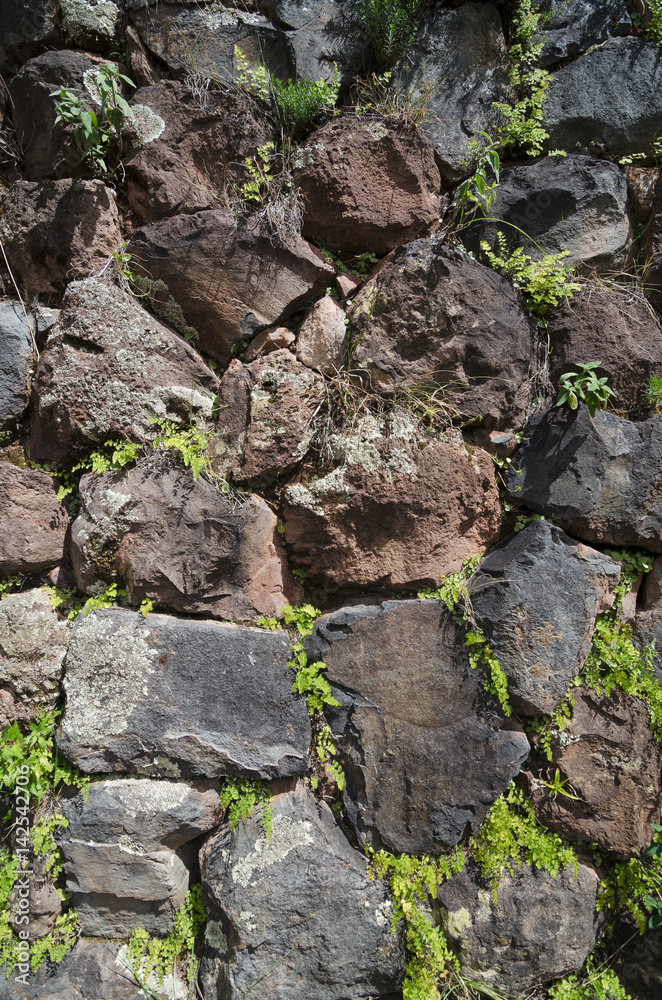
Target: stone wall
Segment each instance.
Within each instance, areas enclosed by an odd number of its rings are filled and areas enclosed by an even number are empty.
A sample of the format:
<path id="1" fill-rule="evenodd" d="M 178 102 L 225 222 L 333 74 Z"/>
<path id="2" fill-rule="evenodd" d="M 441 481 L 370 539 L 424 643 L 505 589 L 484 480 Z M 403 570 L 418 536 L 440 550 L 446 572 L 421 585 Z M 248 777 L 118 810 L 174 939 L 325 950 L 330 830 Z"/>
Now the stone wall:
<path id="1" fill-rule="evenodd" d="M 656 858 L 646 853 L 661 813 L 662 643 L 662 178 L 662 64 L 656 6 L 613 0 L 430 2 L 386 60 L 363 7 L 348 0 L 255 0 L 235 8 L 210 0 L 0 0 L 0 245 L 0 760 L 0 932 L 0 1000 L 185 1000 L 362 1000 L 658 998 L 662 977 L 655 923 L 662 908 Z M 278 80 L 315 81 L 320 107 L 304 123 L 278 103 Z M 113 86 L 114 125 L 85 147 L 81 129 L 102 122 L 102 85 Z M 165 981 L 146 960 L 149 936 L 169 949 Z"/>

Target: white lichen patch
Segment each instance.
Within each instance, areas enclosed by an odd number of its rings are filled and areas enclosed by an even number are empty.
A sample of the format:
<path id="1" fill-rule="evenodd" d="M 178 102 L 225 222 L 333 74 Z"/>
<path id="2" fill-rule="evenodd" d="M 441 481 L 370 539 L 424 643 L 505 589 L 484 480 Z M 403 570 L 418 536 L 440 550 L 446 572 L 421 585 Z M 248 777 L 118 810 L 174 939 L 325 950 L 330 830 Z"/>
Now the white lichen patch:
<path id="1" fill-rule="evenodd" d="M 374 915 L 375 921 L 379 927 L 390 925 L 391 921 L 391 915 L 392 905 L 390 900 L 385 900 L 377 906 L 374 911 Z"/>
<path id="2" fill-rule="evenodd" d="M 290 851 L 313 843 L 312 825 L 309 821 L 294 820 L 287 816 L 277 815 L 273 818 L 271 839 L 267 840 L 266 836 L 260 837 L 256 842 L 253 852 L 234 866 L 232 873 L 234 882 L 247 887 L 266 875 L 273 865 L 283 861 Z"/>
<path id="3" fill-rule="evenodd" d="M 374 139 L 378 141 L 384 138 L 388 135 L 388 130 L 383 123 L 375 121 L 376 122 L 365 122 L 364 128 L 371 136 Z"/>
<path id="4" fill-rule="evenodd" d="M 96 4 L 90 3 L 85 0 L 60 0 L 60 7 L 62 18 L 62 26 L 65 33 L 70 39 L 81 40 L 87 35 L 92 34 L 111 40 L 114 36 L 119 17 L 119 11 L 117 6 L 109 0 L 97 0 Z"/>
<path id="5" fill-rule="evenodd" d="M 162 135 L 165 129 L 165 122 L 163 118 L 147 106 L 140 104 L 132 104 L 133 119 L 127 123 L 127 130 L 132 134 L 135 145 L 141 146 L 157 139 Z"/>
<path id="6" fill-rule="evenodd" d="M 470 912 L 465 908 L 462 907 L 455 911 L 451 911 L 443 910 L 441 918 L 444 931 L 455 941 L 460 941 L 465 936 L 465 932 L 472 927 L 473 923 Z"/>
<path id="7" fill-rule="evenodd" d="M 189 994 L 184 984 L 176 975 L 174 970 L 164 978 L 162 983 L 153 971 L 146 979 L 142 973 L 143 967 L 142 964 L 137 974 L 143 986 L 137 996 L 150 1000 L 155 996 L 161 997 L 165 1000 L 185 1000 Z M 128 944 L 122 944 L 117 951 L 115 963 L 124 973 L 128 972 L 132 977 L 135 973 L 129 959 Z"/>
<path id="8" fill-rule="evenodd" d="M 227 938 L 223 930 L 221 923 L 217 921 L 208 920 L 205 930 L 205 940 L 207 945 L 212 949 L 218 952 L 222 956 L 226 955 L 228 950 L 228 945 Z"/>

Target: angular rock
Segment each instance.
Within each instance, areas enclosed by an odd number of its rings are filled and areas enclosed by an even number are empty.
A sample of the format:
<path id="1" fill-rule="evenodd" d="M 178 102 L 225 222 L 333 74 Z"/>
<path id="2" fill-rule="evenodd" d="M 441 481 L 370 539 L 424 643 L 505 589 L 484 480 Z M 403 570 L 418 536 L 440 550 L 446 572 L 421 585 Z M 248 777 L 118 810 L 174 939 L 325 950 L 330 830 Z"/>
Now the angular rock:
<path id="1" fill-rule="evenodd" d="M 197 99 L 187 84 L 175 81 L 163 81 L 138 91 L 131 103 L 145 105 L 164 119 L 165 129 L 160 137 L 135 151 L 126 162 L 129 205 L 141 222 L 152 222 L 177 212 L 194 211 L 212 206 L 221 197 L 224 185 L 231 182 L 246 157 L 256 154 L 257 149 L 272 138 L 272 130 L 265 117 L 258 113 L 256 105 L 239 92 L 208 89 Z"/>
<path id="2" fill-rule="evenodd" d="M 633 423 L 608 412 L 597 411 L 594 419 L 584 404 L 575 411 L 554 407 L 544 414 L 513 459 L 513 466 L 506 476 L 510 498 L 551 519 L 570 534 L 584 541 L 605 544 L 637 546 L 653 552 L 662 552 L 662 416 L 653 416 L 641 422 Z"/>
<path id="3" fill-rule="evenodd" d="M 435 6 L 423 14 L 412 45 L 407 47 L 407 53 L 393 68 L 394 75 L 404 74 L 405 79 L 419 91 L 432 85 L 432 95 L 426 107 L 431 117 L 422 125 L 422 131 L 434 145 L 443 182 L 448 188 L 473 172 L 470 142 L 472 136 L 480 140 L 480 131 L 496 134 L 500 113 L 493 106 L 493 102 L 507 102 L 512 95 L 509 79 L 509 60 L 499 12 L 495 5 L 488 3 L 470 3 L 451 10 Z"/>
<path id="4" fill-rule="evenodd" d="M 84 935 L 126 937 L 141 925 L 151 933 L 166 934 L 174 927 L 175 912 L 181 905 L 189 885 L 190 852 L 181 848 L 219 823 L 223 812 L 217 792 L 178 783 L 148 780 L 122 779 L 93 783 L 86 798 L 82 793 L 62 803 L 62 812 L 69 824 L 58 841 L 63 854 L 67 888 L 71 892 Z"/>
<path id="5" fill-rule="evenodd" d="M 620 563 L 569 538 L 563 531 L 543 520 L 537 520 L 503 541 L 486 556 L 470 583 L 471 600 L 477 621 L 495 653 L 507 677 L 509 698 L 516 712 L 526 715 L 550 714 L 563 697 L 571 681 L 581 671 L 589 651 L 596 615 L 613 603 L 613 590 L 620 577 Z"/>
<path id="6" fill-rule="evenodd" d="M 501 990 L 524 991 L 539 983 L 545 983 L 579 969 L 595 945 L 604 921 L 603 915 L 596 913 L 599 879 L 595 870 L 579 863 L 576 877 L 570 865 L 553 879 L 547 871 L 522 864 L 513 875 L 503 872 L 495 903 L 489 885 L 474 866 L 454 876 L 439 888 L 437 895 L 441 908 L 441 922 L 459 956 L 463 976 Z"/>
<path id="7" fill-rule="evenodd" d="M 80 170 L 81 156 L 75 142 L 72 128 L 62 123 L 55 124 L 57 99 L 50 96 L 53 92 L 64 87 L 75 91 L 87 100 L 88 95 L 83 82 L 84 73 L 92 67 L 103 65 L 106 61 L 88 53 L 65 50 L 45 53 L 27 61 L 8 86 L 12 104 L 12 113 L 18 139 L 24 152 L 24 164 L 27 180 L 34 181 L 73 176 Z"/>
<path id="8" fill-rule="evenodd" d="M 202 969 L 204 996 L 239 1000 L 258 979 L 268 977 L 268 995 L 287 1000 L 338 1000 L 349 997 L 382 997 L 398 989 L 404 974 L 404 937 L 401 926 L 394 936 L 391 931 L 391 904 L 384 884 L 368 878 L 366 858 L 352 849 L 335 822 L 330 809 L 299 784 L 295 790 L 274 796 L 272 835 L 267 841 L 260 819 L 253 815 L 231 833 L 227 827 L 211 835 L 201 849 L 200 862 L 209 915 Z"/>
<path id="9" fill-rule="evenodd" d="M 305 645 L 309 661 L 321 660 L 327 665 L 326 675 L 340 708 L 324 708 L 339 745 L 340 758 L 347 777 L 344 801 L 349 822 L 358 840 L 394 852 L 437 853 L 458 843 L 468 830 L 478 830 L 492 802 L 502 794 L 528 754 L 529 744 L 523 732 L 503 730 L 504 716 L 497 702 L 483 692 L 481 673 L 470 668 L 463 636 L 442 601 L 414 600 L 345 608 L 319 619 Z"/>
<path id="10" fill-rule="evenodd" d="M 35 348 L 31 326 L 32 317 L 25 313 L 19 301 L 10 300 L 0 302 L 0 431 L 5 429 L 20 418 L 27 406 L 30 386 L 30 371 L 35 355 Z"/>
<path id="11" fill-rule="evenodd" d="M 296 70 L 296 78 L 314 80 L 322 79 L 329 80 L 335 75 L 339 76 L 343 88 L 352 83 L 357 76 L 365 72 L 367 38 L 356 9 L 340 0 L 310 0 L 304 4 L 289 0 L 268 0 L 266 6 L 268 15 L 277 27 L 289 29 L 285 34 L 292 62 Z"/>
<path id="12" fill-rule="evenodd" d="M 324 296 L 311 306 L 305 314 L 297 336 L 296 345 L 296 354 L 299 361 L 309 367 L 332 376 L 343 367 L 347 352 L 347 341 L 346 318 L 343 308 L 330 296 Z"/>
<path id="13" fill-rule="evenodd" d="M 62 560 L 69 519 L 65 508 L 57 499 L 57 490 L 50 475 L 30 468 L 16 466 L 8 462 L 0 461 L 0 574 L 32 573 L 55 565 Z"/>
<path id="14" fill-rule="evenodd" d="M 236 481 L 255 485 L 268 483 L 294 469 L 307 453 L 314 435 L 313 419 L 324 398 L 324 384 L 320 377 L 298 362 L 288 350 L 279 350 L 248 365 L 234 359 L 221 380 L 219 395 L 219 429 L 209 444 L 208 450 L 215 472 L 224 477 L 229 476 Z"/>
<path id="15" fill-rule="evenodd" d="M 541 66 L 548 67 L 565 59 L 578 56 L 593 46 L 603 43 L 613 34 L 628 34 L 632 27 L 630 14 L 625 0 L 543 0 L 536 9 L 544 15 L 543 30 L 540 36 L 543 41 L 543 49 L 538 61 Z"/>
<path id="16" fill-rule="evenodd" d="M 209 482 L 200 477 L 196 482 L 188 469 L 152 467 L 149 462 L 127 472 L 86 475 L 80 480 L 81 513 L 72 526 L 71 555 L 79 586 L 88 593 L 95 593 L 108 582 L 120 580 L 126 587 L 134 606 L 149 598 L 160 609 L 238 620 L 254 620 L 260 615 L 279 615 L 283 605 L 300 600 L 301 590 L 289 574 L 277 531 L 277 518 L 263 500 L 252 495 L 236 506 Z"/>
<path id="17" fill-rule="evenodd" d="M 659 821 L 662 799 L 660 784 L 660 750 L 651 728 L 648 709 L 641 700 L 616 689 L 609 698 L 584 687 L 573 690 L 572 716 L 559 736 L 548 771 L 541 777 L 547 781 L 556 771 L 572 796 L 550 792 L 549 788 L 533 779 L 533 798 L 537 817 L 542 824 L 573 841 L 596 842 L 600 849 L 626 858 L 640 853 L 651 841 L 651 824 Z"/>
<path id="18" fill-rule="evenodd" d="M 371 391 L 390 394 L 402 388 L 436 393 L 435 402 L 447 403 L 450 413 L 462 413 L 489 428 L 512 429 L 521 426 L 531 393 L 529 378 L 534 354 L 535 330 L 510 282 L 456 249 L 443 247 L 431 240 L 420 240 L 395 251 L 360 291 L 350 311 L 350 335 L 355 345 L 351 357 L 351 367 Z"/>
<path id="19" fill-rule="evenodd" d="M 626 166 L 625 171 L 629 197 L 637 220 L 642 223 L 647 220 L 652 212 L 655 189 L 660 177 L 660 168 L 650 168 L 630 166 Z"/>
<path id="20" fill-rule="evenodd" d="M 549 148 L 563 148 L 568 151 L 593 144 L 608 154 L 619 156 L 648 151 L 659 134 L 659 125 L 662 114 L 662 67 L 657 46 L 651 41 L 633 37 L 613 38 L 560 69 L 553 76 L 547 98 L 543 106 L 543 125 L 549 133 Z"/>
<path id="21" fill-rule="evenodd" d="M 485 240 L 494 248 L 499 232 L 503 233 L 510 253 L 519 245 L 530 258 L 537 259 L 545 255 L 568 251 L 567 266 L 575 267 L 582 263 L 594 266 L 611 261 L 624 259 L 632 234 L 627 211 L 627 186 L 625 176 L 616 164 L 584 155 L 549 156 L 534 163 L 505 168 L 486 222 L 471 226 L 465 241 L 471 249 L 478 250 L 480 241 Z M 532 239 L 527 241 L 518 229 L 527 234 Z"/>
<path id="22" fill-rule="evenodd" d="M 415 126 L 384 120 L 345 116 L 335 119 L 313 133 L 295 153 L 295 180 L 304 198 L 304 236 L 328 247 L 358 252 L 369 251 L 381 256 L 402 244 L 429 234 L 439 222 L 441 181 L 432 145 Z"/>
<path id="23" fill-rule="evenodd" d="M 225 6 L 219 2 L 206 3 L 202 7 L 188 1 L 147 3 L 130 3 L 130 18 L 146 48 L 161 60 L 171 72 L 184 75 L 197 74 L 214 79 L 232 80 L 235 67 L 234 49 L 237 45 L 251 62 L 264 62 L 269 70 L 284 79 L 294 78 L 294 68 L 289 48 L 283 32 L 276 29 L 264 16 L 244 10 Z"/>
<path id="24" fill-rule="evenodd" d="M 641 399 L 644 387 L 651 376 L 662 377 L 662 332 L 647 302 L 641 295 L 629 294 L 625 290 L 623 295 L 587 285 L 580 294 L 564 303 L 549 316 L 548 325 L 551 349 L 549 360 L 551 379 L 556 387 L 561 375 L 572 370 L 576 364 L 591 360 L 601 360 L 601 365 L 597 372 L 599 377 L 607 376 L 609 385 L 616 394 L 612 399 L 614 407 L 623 413 L 634 414 L 641 410 Z"/>
<path id="25" fill-rule="evenodd" d="M 84 278 L 101 270 L 122 241 L 115 194 L 99 180 L 62 180 L 42 182 L 16 181 L 5 195 L 0 230 L 9 263 L 15 276 L 32 294 L 60 291 L 70 279 Z"/>
<path id="26" fill-rule="evenodd" d="M 31 721 L 48 709 L 54 708 L 59 698 L 59 683 L 62 676 L 64 658 L 71 628 L 70 623 L 60 620 L 52 607 L 47 592 L 38 590 L 9 594 L 0 602 L 0 731 L 15 720 Z"/>
<path id="27" fill-rule="evenodd" d="M 56 46 L 61 40 L 57 24 L 58 0 L 0 0 L 0 22 L 4 26 L 0 40 L 0 73 L 4 75 L 16 73 L 25 61 L 29 59 L 45 48 Z"/>
<path id="28" fill-rule="evenodd" d="M 294 342 L 296 338 L 294 333 L 286 327 L 275 327 L 266 330 L 256 336 L 250 343 L 246 350 L 245 357 L 246 362 L 250 362 L 267 354 L 290 347 Z"/>
<path id="29" fill-rule="evenodd" d="M 285 247 L 276 245 L 266 223 L 258 217 L 238 218 L 224 210 L 211 210 L 190 215 L 175 216 L 137 230 L 128 248 L 152 278 L 163 280 L 183 312 L 185 321 L 198 331 L 201 349 L 225 363 L 232 344 L 242 337 L 249 337 L 270 325 L 280 322 L 321 291 L 332 279 L 333 271 L 320 254 L 301 238 L 294 239 Z"/>
<path id="30" fill-rule="evenodd" d="M 158 417 L 187 423 L 193 418 L 210 419 L 219 381 L 191 346 L 154 318 L 133 297 L 105 281 L 93 278 L 71 284 L 65 293 L 63 309 L 47 340 L 33 383 L 33 418 L 29 441 L 31 458 L 57 466 L 71 462 L 74 456 L 109 438 L 123 437 L 142 441 L 155 435 L 148 421 Z"/>
<path id="31" fill-rule="evenodd" d="M 292 560 L 331 592 L 340 588 L 377 586 L 388 590 L 414 589 L 438 583 L 439 575 L 458 570 L 465 558 L 489 547 L 498 539 L 501 518 L 492 460 L 482 451 L 468 452 L 458 431 L 430 437 L 418 430 L 413 420 L 402 412 L 389 424 L 371 415 L 358 421 L 353 429 L 329 434 L 325 442 L 334 464 L 330 471 L 319 475 L 315 466 L 305 467 L 298 481 L 285 487 L 285 538 L 292 551 Z"/>
<path id="32" fill-rule="evenodd" d="M 77 621 L 68 649 L 65 678 L 66 706 L 59 732 L 59 750 L 86 773 L 137 772 L 157 777 L 214 777 L 230 774 L 263 779 L 305 773 L 311 728 L 304 700 L 292 694 L 292 675 L 286 665 L 291 653 L 286 635 L 199 620 L 183 619 L 112 609 L 89 614 Z"/>
<path id="33" fill-rule="evenodd" d="M 81 47 L 88 47 L 102 51 L 111 44 L 118 30 L 120 14 L 117 4 L 111 0 L 97 0 L 93 3 L 76 0 L 59 0 L 62 22 L 62 29 L 67 43 Z"/>

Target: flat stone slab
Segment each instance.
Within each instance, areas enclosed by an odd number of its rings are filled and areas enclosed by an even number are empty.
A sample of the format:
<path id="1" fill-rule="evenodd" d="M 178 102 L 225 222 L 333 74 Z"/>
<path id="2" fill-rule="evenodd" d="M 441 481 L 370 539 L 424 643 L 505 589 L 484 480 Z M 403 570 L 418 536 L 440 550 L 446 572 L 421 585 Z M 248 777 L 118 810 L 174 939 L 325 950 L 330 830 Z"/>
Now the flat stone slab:
<path id="1" fill-rule="evenodd" d="M 183 619 L 110 608 L 77 619 L 65 663 L 66 706 L 59 734 L 59 751 L 86 773 L 121 771 L 168 777 L 236 775 L 264 779 L 306 772 L 310 724 L 304 700 L 291 692 L 293 677 L 286 664 L 291 654 L 287 635 L 207 621 Z"/>
<path id="2" fill-rule="evenodd" d="M 334 696 L 342 703 L 339 709 L 325 709 L 332 729 L 338 738 L 342 764 L 347 776 L 344 800 L 350 824 L 359 841 L 401 853 L 438 852 L 459 842 L 467 830 L 478 830 L 492 802 L 502 793 L 528 754 L 529 746 L 524 732 L 503 730 L 504 716 L 496 700 L 484 693 L 481 673 L 470 668 L 462 633 L 441 600 L 388 601 L 380 605 L 348 607 L 318 620 L 305 645 L 309 660 L 324 660 Z"/>

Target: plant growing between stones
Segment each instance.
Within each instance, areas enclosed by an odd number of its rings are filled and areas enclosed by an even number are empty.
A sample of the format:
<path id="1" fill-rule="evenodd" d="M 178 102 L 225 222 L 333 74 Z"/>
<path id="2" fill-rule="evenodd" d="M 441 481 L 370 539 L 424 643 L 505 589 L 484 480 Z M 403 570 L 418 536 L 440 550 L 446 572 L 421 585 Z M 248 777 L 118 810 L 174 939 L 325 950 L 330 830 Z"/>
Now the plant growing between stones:
<path id="1" fill-rule="evenodd" d="M 655 43 L 658 47 L 662 48 L 662 0 L 646 0 L 642 4 L 643 10 L 636 9 L 631 12 L 632 21 L 641 31 L 646 38 Z"/>
<path id="2" fill-rule="evenodd" d="M 355 96 L 354 112 L 358 115 L 378 115 L 397 119 L 409 125 L 422 126 L 439 117 L 428 107 L 438 85 L 437 79 L 423 83 L 421 72 L 414 81 L 407 81 L 402 74 L 395 76 L 390 70 L 380 74 L 372 72 L 367 79 L 356 78 L 353 85 L 353 92 Z"/>
<path id="3" fill-rule="evenodd" d="M 595 417 L 596 409 L 605 410 L 610 397 L 615 395 L 614 391 L 607 385 L 608 377 L 598 378 L 596 372 L 601 364 L 600 360 L 576 365 L 578 371 L 573 371 L 562 375 L 559 381 L 559 390 L 556 405 L 561 406 L 567 403 L 571 410 L 576 410 L 580 400 L 585 403 L 590 413 L 591 417 Z"/>
<path id="4" fill-rule="evenodd" d="M 187 980 L 191 984 L 195 982 L 199 964 L 195 954 L 196 939 L 204 927 L 207 919 L 207 913 L 203 898 L 201 884 L 196 884 L 186 894 L 185 901 L 175 915 L 175 927 L 165 938 L 152 937 L 144 928 L 139 928 L 132 933 L 125 953 L 119 953 L 122 960 L 139 981 L 146 980 L 149 987 L 150 976 L 154 976 L 159 987 L 163 985 L 164 979 L 178 966 L 182 966 L 186 971 Z"/>
<path id="5" fill-rule="evenodd" d="M 648 380 L 642 393 L 642 404 L 643 408 L 654 413 L 662 412 L 662 377 L 656 376 L 651 376 Z"/>
<path id="6" fill-rule="evenodd" d="M 362 25 L 368 37 L 374 61 L 378 68 L 394 60 L 410 45 L 413 40 L 423 4 L 422 0 L 356 0 L 355 8 Z"/>
<path id="7" fill-rule="evenodd" d="M 566 976 L 552 984 L 548 990 L 548 1000 L 632 1000 L 623 987 L 614 972 L 603 964 L 598 964 L 594 956 L 589 956 L 582 970 L 578 973 L 574 973 Z"/>
<path id="8" fill-rule="evenodd" d="M 228 810 L 228 820 L 230 829 L 234 830 L 240 820 L 245 823 L 256 806 L 260 807 L 260 814 L 267 840 L 271 840 L 273 811 L 271 785 L 261 781 L 230 776 L 225 778 L 220 797 L 221 805 Z"/>
<path id="9" fill-rule="evenodd" d="M 500 179 L 500 163 L 499 142 L 495 141 L 485 132 L 479 132 L 484 141 L 479 151 L 479 140 L 472 138 L 469 142 L 469 150 L 477 157 L 473 174 L 458 186 L 452 206 L 451 224 L 454 228 L 461 229 L 470 221 L 486 217 L 492 207 Z M 470 216 L 465 224 L 465 215 Z"/>
<path id="10" fill-rule="evenodd" d="M 536 317 L 544 318 L 551 308 L 555 307 L 565 298 L 570 298 L 574 292 L 579 291 L 581 285 L 568 279 L 572 270 L 563 261 L 570 256 L 569 251 L 545 255 L 540 260 L 534 260 L 519 247 L 509 254 L 506 237 L 499 231 L 494 249 L 484 239 L 479 243 L 491 267 L 511 280 L 515 287 L 521 289 L 528 311 Z"/>

